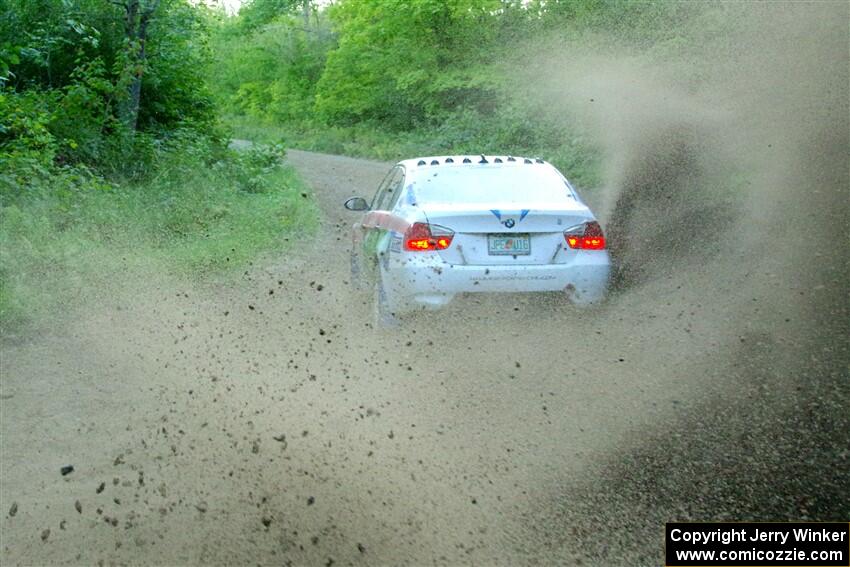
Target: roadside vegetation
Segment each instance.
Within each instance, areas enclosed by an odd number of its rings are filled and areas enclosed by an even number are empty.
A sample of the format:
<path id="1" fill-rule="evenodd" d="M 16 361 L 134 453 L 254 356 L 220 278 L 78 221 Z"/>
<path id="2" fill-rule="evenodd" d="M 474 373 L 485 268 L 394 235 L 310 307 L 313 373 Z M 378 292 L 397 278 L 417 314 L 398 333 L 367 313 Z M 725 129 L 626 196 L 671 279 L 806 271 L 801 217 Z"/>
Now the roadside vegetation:
<path id="1" fill-rule="evenodd" d="M 294 172 L 280 163 L 284 148 L 270 145 L 237 153 L 228 149 L 230 133 L 222 124 L 205 75 L 212 59 L 208 38 L 217 18 L 213 12 L 188 0 L 0 0 L 0 328 L 13 334 L 40 320 L 45 314 L 83 297 L 93 284 L 123 274 L 158 269 L 191 276 L 232 272 L 265 252 L 279 249 L 292 231 L 310 231 L 315 223 L 315 206 Z"/>
<path id="2" fill-rule="evenodd" d="M 563 169 L 577 185 L 587 188 L 600 185 L 602 156 L 598 144 L 558 100 L 546 101 L 530 89 L 524 71 L 540 57 L 556 56 L 570 59 L 579 45 L 583 54 L 617 48 L 641 58 L 689 59 L 687 51 L 730 19 L 717 14 L 735 8 L 675 2 L 634 2 L 627 0 L 540 1 L 502 0 L 378 0 L 372 1 L 340 0 L 319 11 L 312 2 L 299 0 L 249 0 L 235 17 L 224 18 L 211 37 L 216 64 L 211 67 L 215 96 L 227 111 L 226 119 L 240 138 L 284 142 L 303 149 L 391 160 L 421 154 L 508 152 L 545 157 Z M 687 62 L 683 70 L 698 82 L 700 69 Z"/>

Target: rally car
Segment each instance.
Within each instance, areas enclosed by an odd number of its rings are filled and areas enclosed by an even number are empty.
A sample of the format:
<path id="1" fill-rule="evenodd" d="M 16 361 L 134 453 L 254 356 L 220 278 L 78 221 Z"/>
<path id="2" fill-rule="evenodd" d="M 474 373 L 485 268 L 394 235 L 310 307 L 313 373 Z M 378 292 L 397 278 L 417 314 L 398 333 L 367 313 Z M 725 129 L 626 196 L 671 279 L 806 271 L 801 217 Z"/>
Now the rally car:
<path id="1" fill-rule="evenodd" d="M 510 156 L 460 156 L 414 158 L 397 163 L 387 174 L 370 203 L 361 197 L 352 197 L 345 202 L 346 209 L 365 212 L 353 228 L 352 278 L 362 277 L 363 269 L 372 266 L 376 308 L 379 318 L 396 317 L 417 309 L 438 309 L 461 293 L 562 291 L 573 304 L 590 305 L 601 301 L 605 296 L 612 264 L 600 224 L 569 181 L 545 160 Z"/>

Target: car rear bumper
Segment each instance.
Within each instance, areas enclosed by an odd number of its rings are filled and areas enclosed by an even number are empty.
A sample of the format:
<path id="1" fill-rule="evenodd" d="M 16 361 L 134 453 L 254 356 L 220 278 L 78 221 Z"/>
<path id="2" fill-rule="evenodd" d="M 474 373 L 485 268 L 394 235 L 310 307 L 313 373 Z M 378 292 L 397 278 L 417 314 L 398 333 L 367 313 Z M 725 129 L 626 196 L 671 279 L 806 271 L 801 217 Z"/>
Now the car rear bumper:
<path id="1" fill-rule="evenodd" d="M 421 303 L 439 304 L 447 302 L 450 296 L 459 293 L 500 292 L 535 292 L 566 291 L 575 303 L 584 304 L 597 302 L 604 298 L 610 274 L 610 259 L 607 251 L 584 251 L 570 259 L 569 263 L 557 264 L 512 266 L 500 265 L 459 265 L 446 263 L 435 253 L 392 255 L 385 265 L 385 283 L 390 293 L 400 298 L 408 298 Z M 448 296 L 445 301 L 440 301 L 440 296 Z"/>

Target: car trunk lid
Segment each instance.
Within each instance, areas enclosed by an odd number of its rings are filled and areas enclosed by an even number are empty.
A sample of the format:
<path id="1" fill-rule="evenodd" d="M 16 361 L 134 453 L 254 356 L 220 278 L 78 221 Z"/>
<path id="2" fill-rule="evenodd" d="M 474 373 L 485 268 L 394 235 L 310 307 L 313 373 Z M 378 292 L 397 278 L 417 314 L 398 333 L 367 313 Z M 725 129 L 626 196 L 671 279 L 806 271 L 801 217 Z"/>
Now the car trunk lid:
<path id="1" fill-rule="evenodd" d="M 445 204 L 432 204 L 421 206 L 429 223 L 452 229 L 455 233 L 451 247 L 438 252 L 443 260 L 451 264 L 472 265 L 528 265 L 556 263 L 557 254 L 564 246 L 564 229 L 594 218 L 586 205 L 573 201 L 554 205 L 547 203 L 530 203 L 519 209 L 515 203 L 505 204 L 494 203 L 485 208 L 480 205 Z"/>

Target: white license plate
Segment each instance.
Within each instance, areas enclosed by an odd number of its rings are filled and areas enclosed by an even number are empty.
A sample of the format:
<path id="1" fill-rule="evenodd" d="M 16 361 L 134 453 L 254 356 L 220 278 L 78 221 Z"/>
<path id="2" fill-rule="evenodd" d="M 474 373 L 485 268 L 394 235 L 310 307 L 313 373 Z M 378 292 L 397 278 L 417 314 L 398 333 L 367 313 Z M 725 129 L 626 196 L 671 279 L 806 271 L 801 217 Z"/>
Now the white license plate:
<path id="1" fill-rule="evenodd" d="M 488 234 L 488 251 L 489 255 L 530 255 L 530 236 L 527 234 Z"/>

